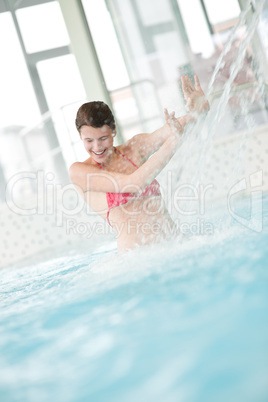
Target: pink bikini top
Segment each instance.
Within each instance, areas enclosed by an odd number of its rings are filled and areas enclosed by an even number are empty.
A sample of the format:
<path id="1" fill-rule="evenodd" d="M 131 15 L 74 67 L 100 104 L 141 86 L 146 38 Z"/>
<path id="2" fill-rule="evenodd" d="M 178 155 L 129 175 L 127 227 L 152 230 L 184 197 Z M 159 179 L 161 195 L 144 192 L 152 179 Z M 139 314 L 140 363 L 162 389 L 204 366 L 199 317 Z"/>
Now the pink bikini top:
<path id="1" fill-rule="evenodd" d="M 108 206 L 107 217 L 107 221 L 111 227 L 111 225 L 109 219 L 109 214 L 111 209 L 118 206 L 122 205 L 128 202 L 131 198 L 143 196 L 157 196 L 161 195 L 160 190 L 160 186 L 156 179 L 154 179 L 151 184 L 147 186 L 143 192 L 139 194 L 125 193 L 106 193 L 106 197 Z M 137 168 L 139 167 L 135 164 L 116 148 L 114 148 L 119 154 L 130 162 L 134 166 Z M 95 161 L 101 168 L 103 168 L 99 163 Z"/>

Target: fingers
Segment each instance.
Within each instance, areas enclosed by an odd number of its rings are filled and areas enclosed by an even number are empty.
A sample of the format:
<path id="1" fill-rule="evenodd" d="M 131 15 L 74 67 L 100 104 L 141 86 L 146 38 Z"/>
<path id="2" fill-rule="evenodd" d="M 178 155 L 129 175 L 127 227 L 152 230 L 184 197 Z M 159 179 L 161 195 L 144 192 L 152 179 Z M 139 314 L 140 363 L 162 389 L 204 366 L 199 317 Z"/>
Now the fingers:
<path id="1" fill-rule="evenodd" d="M 190 89 L 187 84 L 186 80 L 186 76 L 182 76 L 181 78 L 182 86 L 182 90 L 185 98 L 187 98 L 190 93 L 191 93 Z"/>
<path id="2" fill-rule="evenodd" d="M 179 122 L 176 118 L 175 116 L 175 112 L 174 111 L 170 113 L 169 113 L 167 109 L 165 107 L 164 111 L 165 119 L 167 123 L 171 128 L 171 132 L 172 130 L 173 134 L 177 134 L 178 131 L 182 133 L 183 132 L 183 128 Z"/>
<path id="3" fill-rule="evenodd" d="M 191 89 L 189 90 L 194 91 L 195 89 L 195 87 L 192 81 L 189 77 L 190 76 L 186 76 L 186 80 L 187 86 Z"/>
<path id="4" fill-rule="evenodd" d="M 194 77 L 195 82 L 195 86 L 197 90 L 201 90 L 201 87 L 198 76 L 196 74 Z"/>
<path id="5" fill-rule="evenodd" d="M 164 110 L 164 114 L 166 122 L 168 122 L 168 121 L 170 118 L 170 116 L 168 111 L 165 107 Z"/>
<path id="6" fill-rule="evenodd" d="M 184 94 L 189 94 L 195 91 L 195 90 L 199 91 L 202 90 L 199 79 L 197 75 L 194 75 L 194 84 L 192 81 L 189 77 L 189 76 L 186 75 L 181 77 L 182 85 L 182 89 Z"/>
<path id="7" fill-rule="evenodd" d="M 170 113 L 168 111 L 165 107 L 164 110 L 165 120 L 168 122 L 174 119 L 175 119 L 175 113 L 174 111 Z"/>
<path id="8" fill-rule="evenodd" d="M 195 91 L 195 87 L 193 83 L 189 77 L 187 76 L 183 76 L 181 77 L 182 87 L 182 91 L 183 89 L 184 96 L 186 96 L 190 94 L 194 91 Z"/>
<path id="9" fill-rule="evenodd" d="M 174 119 L 174 112 L 171 113 L 171 115 L 165 107 L 164 109 L 164 113 L 165 119 L 168 124 L 170 124 L 170 123 L 172 119 L 173 117 Z"/>

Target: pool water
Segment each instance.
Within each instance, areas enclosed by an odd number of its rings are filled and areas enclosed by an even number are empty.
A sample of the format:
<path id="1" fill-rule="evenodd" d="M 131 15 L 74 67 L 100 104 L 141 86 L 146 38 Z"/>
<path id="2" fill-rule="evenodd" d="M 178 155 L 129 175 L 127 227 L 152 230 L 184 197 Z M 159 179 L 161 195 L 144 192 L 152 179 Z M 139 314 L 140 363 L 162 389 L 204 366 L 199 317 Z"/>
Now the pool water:
<path id="1" fill-rule="evenodd" d="M 191 237 L 183 243 L 175 241 L 134 251 L 118 256 L 113 242 L 85 252 L 65 251 L 64 255 L 50 258 L 45 261 L 1 270 L 0 363 L 0 401 L 34 401 L 151 402 L 211 402 L 263 402 L 268 400 L 268 236 L 268 196 L 263 201 L 263 231 L 258 233 L 234 223 L 212 235 Z"/>

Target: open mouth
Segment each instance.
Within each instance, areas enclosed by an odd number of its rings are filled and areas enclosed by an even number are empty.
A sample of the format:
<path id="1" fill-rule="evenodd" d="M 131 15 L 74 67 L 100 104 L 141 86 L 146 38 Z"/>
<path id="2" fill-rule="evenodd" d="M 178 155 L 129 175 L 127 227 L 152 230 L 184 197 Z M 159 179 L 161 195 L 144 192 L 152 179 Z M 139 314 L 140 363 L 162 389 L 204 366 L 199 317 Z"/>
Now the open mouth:
<path id="1" fill-rule="evenodd" d="M 104 150 L 100 152 L 96 152 L 92 151 L 94 154 L 95 155 L 99 157 L 103 155 L 105 153 L 106 149 L 104 149 Z"/>

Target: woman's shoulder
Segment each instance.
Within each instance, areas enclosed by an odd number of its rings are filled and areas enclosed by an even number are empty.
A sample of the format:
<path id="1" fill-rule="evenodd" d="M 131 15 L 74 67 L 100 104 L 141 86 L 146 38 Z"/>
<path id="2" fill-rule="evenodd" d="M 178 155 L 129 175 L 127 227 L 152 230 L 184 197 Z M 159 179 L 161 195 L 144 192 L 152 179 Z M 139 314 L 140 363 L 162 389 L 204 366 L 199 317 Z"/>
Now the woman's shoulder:
<path id="1" fill-rule="evenodd" d="M 90 157 L 85 160 L 83 161 L 77 161 L 71 164 L 70 168 L 73 167 L 78 168 L 84 166 L 95 166 L 99 167 L 98 166 L 94 160 Z"/>
<path id="2" fill-rule="evenodd" d="M 124 155 L 138 166 L 139 166 L 143 163 L 140 154 L 140 148 L 139 135 L 135 135 L 135 136 L 123 143 L 117 146 L 116 147 L 116 148 L 120 153 Z"/>
<path id="3" fill-rule="evenodd" d="M 88 172 L 88 169 L 92 167 L 92 169 L 96 170 L 97 167 L 97 169 L 99 168 L 97 164 L 92 161 L 92 158 L 89 158 L 84 161 L 81 162 L 77 161 L 71 164 L 69 168 L 69 175 L 71 176 L 75 174 L 76 173 L 80 173 L 78 172 L 83 171 L 86 169 Z"/>

